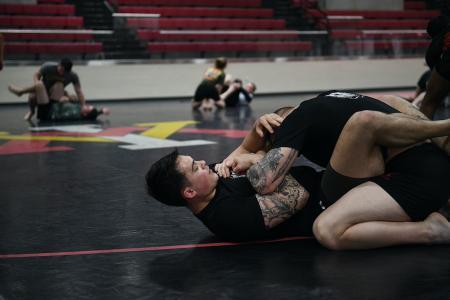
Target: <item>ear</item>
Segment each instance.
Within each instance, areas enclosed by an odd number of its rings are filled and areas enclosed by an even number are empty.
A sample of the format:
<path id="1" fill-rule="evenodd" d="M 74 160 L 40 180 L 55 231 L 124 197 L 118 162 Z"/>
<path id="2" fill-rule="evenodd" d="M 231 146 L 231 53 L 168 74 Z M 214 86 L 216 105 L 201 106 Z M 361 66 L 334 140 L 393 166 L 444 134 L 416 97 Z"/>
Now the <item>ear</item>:
<path id="1" fill-rule="evenodd" d="M 188 200 L 193 199 L 197 194 L 197 192 L 193 189 L 190 187 L 185 187 L 184 189 L 183 187 L 182 193 L 183 197 Z"/>

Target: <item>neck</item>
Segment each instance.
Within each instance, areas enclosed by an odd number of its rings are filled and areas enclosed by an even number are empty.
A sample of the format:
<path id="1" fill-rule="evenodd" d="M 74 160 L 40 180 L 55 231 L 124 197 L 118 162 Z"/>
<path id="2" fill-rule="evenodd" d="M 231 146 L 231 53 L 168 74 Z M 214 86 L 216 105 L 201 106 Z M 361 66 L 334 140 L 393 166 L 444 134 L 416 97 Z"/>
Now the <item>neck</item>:
<path id="1" fill-rule="evenodd" d="M 188 206 L 191 211 L 195 214 L 198 214 L 208 205 L 215 195 L 216 191 L 216 189 L 215 189 L 208 195 L 200 199 L 196 199 L 193 201 L 188 202 Z"/>

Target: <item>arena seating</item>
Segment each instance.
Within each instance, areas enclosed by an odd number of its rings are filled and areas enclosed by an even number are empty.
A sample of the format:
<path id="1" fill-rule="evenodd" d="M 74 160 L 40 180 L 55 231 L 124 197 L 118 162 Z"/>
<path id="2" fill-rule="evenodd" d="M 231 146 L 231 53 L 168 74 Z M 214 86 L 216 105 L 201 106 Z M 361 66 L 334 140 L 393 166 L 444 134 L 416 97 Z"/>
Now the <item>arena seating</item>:
<path id="1" fill-rule="evenodd" d="M 289 55 L 298 55 L 312 50 L 312 43 L 308 41 L 300 41 L 300 36 L 297 31 L 287 30 L 285 20 L 274 18 L 273 9 L 263 8 L 260 0 L 236 1 L 212 0 L 170 0 L 166 1 L 152 0 L 116 0 L 111 2 L 119 14 L 127 14 L 126 25 L 134 29 L 138 38 L 144 42 L 148 43 L 148 50 L 151 54 L 190 53 L 194 56 L 203 55 L 207 53 L 224 53 L 228 55 L 240 55 L 247 52 L 258 52 L 269 53 L 282 52 Z M 142 15 L 135 17 L 131 14 L 150 14 L 154 17 Z"/>
<path id="2" fill-rule="evenodd" d="M 261 7 L 261 0 L 113 0 L 112 2 L 117 5 L 149 5 L 172 6 L 197 6 L 220 7 Z"/>
<path id="3" fill-rule="evenodd" d="M 428 36 L 425 30 L 429 20 L 434 17 L 439 15 L 439 11 L 435 10 L 427 10 L 425 1 L 404 1 L 404 11 L 395 11 L 381 10 L 377 11 L 361 10 L 322 10 L 318 8 L 316 1 L 294 0 L 291 2 L 298 7 L 303 7 L 304 14 L 308 17 L 315 23 L 316 28 L 328 30 L 334 44 L 343 45 L 347 49 L 347 53 L 355 53 L 356 50 L 366 54 L 371 51 L 386 53 L 391 53 L 400 51 L 411 52 L 423 52 L 429 43 Z"/>
<path id="4" fill-rule="evenodd" d="M 232 8 L 221 8 L 199 7 L 169 7 L 126 6 L 118 8 L 118 13 L 144 13 L 158 14 L 162 17 L 182 17 L 189 16 L 194 18 L 197 17 L 208 17 L 215 18 L 219 17 L 230 18 L 269 18 L 273 17 L 273 13 L 271 9 L 262 9 L 258 8 L 254 9 Z"/>
<path id="5" fill-rule="evenodd" d="M 75 6 L 58 0 L 47 0 L 43 1 L 39 1 L 38 4 L 0 4 L 0 32 L 4 33 L 5 43 L 6 57 L 18 57 L 22 58 L 30 56 L 34 58 L 38 58 L 43 55 L 47 56 L 76 55 L 82 56 L 99 54 L 103 51 L 102 43 L 94 42 L 94 35 L 89 31 L 83 30 L 83 17 L 75 16 Z"/>

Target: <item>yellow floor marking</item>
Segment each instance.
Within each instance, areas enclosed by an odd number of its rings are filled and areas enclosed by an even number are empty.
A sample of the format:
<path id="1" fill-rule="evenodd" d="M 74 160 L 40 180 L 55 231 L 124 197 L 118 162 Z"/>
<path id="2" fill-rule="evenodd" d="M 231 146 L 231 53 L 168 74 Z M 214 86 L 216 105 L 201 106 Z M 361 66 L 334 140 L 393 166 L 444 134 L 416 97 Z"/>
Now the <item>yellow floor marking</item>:
<path id="1" fill-rule="evenodd" d="M 196 121 L 177 121 L 175 122 L 167 122 L 145 123 L 134 124 L 140 127 L 146 127 L 153 126 L 153 127 L 141 133 L 141 135 L 149 137 L 158 138 L 164 139 L 175 133 L 184 127 L 188 125 L 196 124 Z"/>

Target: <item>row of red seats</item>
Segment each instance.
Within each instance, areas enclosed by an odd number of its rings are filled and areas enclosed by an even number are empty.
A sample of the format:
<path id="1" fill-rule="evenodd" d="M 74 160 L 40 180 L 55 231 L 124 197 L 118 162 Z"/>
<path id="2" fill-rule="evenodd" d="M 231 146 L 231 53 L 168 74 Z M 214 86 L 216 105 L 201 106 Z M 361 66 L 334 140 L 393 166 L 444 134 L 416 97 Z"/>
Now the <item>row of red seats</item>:
<path id="1" fill-rule="evenodd" d="M 426 9 L 426 3 L 423 1 L 404 1 L 404 9 L 407 10 L 411 10 L 409 9 L 416 10 L 422 10 Z"/>
<path id="2" fill-rule="evenodd" d="M 38 17 L 32 16 L 0 16 L 0 27 L 9 28 L 83 28 L 83 17 L 68 16 L 70 17 L 50 16 L 42 16 Z"/>
<path id="3" fill-rule="evenodd" d="M 148 49 L 150 53 L 188 52 L 263 52 L 261 51 L 270 52 L 276 51 L 281 52 L 304 52 L 312 50 L 312 43 L 308 41 L 297 41 L 293 42 L 203 42 L 193 43 L 187 42 L 165 43 L 148 43 Z"/>
<path id="4" fill-rule="evenodd" d="M 67 16 L 75 14 L 75 7 L 72 5 L 66 5 L 40 4 L 36 5 L 30 4 L 0 4 L 0 14 L 4 14 L 29 15 L 67 15 Z"/>
<path id="5" fill-rule="evenodd" d="M 65 0 L 38 0 L 38 4 L 64 4 L 65 2 Z"/>
<path id="6" fill-rule="evenodd" d="M 307 14 L 313 17 L 319 18 L 324 17 L 324 13 L 327 16 L 360 16 L 371 19 L 371 18 L 384 19 L 392 18 L 393 19 L 419 19 L 423 18 L 426 19 L 430 19 L 434 17 L 439 15 L 439 11 L 436 10 L 418 11 L 411 10 L 407 11 L 371 11 L 337 10 L 326 10 L 322 12 L 316 9 L 307 9 Z"/>
<path id="7" fill-rule="evenodd" d="M 423 49 L 427 48 L 430 42 L 421 40 L 417 41 L 391 41 L 345 41 L 345 46 L 346 44 L 347 49 L 354 50 L 366 50 L 370 49 L 379 50 L 391 50 L 395 48 L 406 49 Z"/>
<path id="8" fill-rule="evenodd" d="M 415 39 L 422 38 L 424 39 L 428 37 L 428 35 L 425 30 L 420 32 L 391 32 L 388 30 L 376 30 L 372 31 L 354 30 L 345 30 L 347 29 L 342 30 L 336 29 L 331 31 L 331 36 L 336 39 L 362 39 L 366 38 L 387 39 L 397 38 L 406 39 Z"/>
<path id="9" fill-rule="evenodd" d="M 384 29 L 382 28 L 391 29 L 423 29 L 427 27 L 428 20 L 418 19 L 420 20 L 328 20 L 328 24 L 329 24 L 331 28 L 341 28 L 364 29 L 369 29 L 367 28 L 376 29 Z M 326 29 L 327 22 L 319 22 L 319 26 Z"/>
<path id="10" fill-rule="evenodd" d="M 12 43 L 5 43 L 5 49 L 6 53 L 17 54 L 90 54 L 101 53 L 103 49 L 102 43 L 81 43 L 46 43 L 42 42 L 38 43 L 14 42 Z"/>
<path id="11" fill-rule="evenodd" d="M 241 32 L 237 33 L 233 32 L 222 32 L 216 33 L 212 32 L 204 33 L 200 32 L 196 33 L 192 32 L 184 33 L 183 31 L 173 32 L 164 32 L 152 30 L 139 29 L 137 32 L 137 36 L 142 40 L 152 41 L 156 40 L 163 41 L 173 41 L 177 40 L 182 41 L 192 41 L 207 40 L 211 41 L 242 40 L 293 40 L 298 38 L 299 34 L 295 32 L 281 33 L 245 33 Z"/>
<path id="12" fill-rule="evenodd" d="M 407 10 L 425 10 L 427 7 L 426 2 L 422 1 L 408 1 L 404 0 L 404 9 Z M 291 3 L 293 7 L 302 8 L 308 8 L 317 7 L 317 1 L 315 0 L 291 0 Z"/>
<path id="13" fill-rule="evenodd" d="M 21 32 L 15 33 L 7 32 L 3 33 L 5 40 L 8 41 L 26 40 L 33 41 L 45 40 L 58 41 L 82 41 L 93 40 L 94 36 L 90 33 L 52 33 L 32 32 L 34 33 L 27 32 L 23 33 Z"/>
<path id="14" fill-rule="evenodd" d="M 261 7 L 261 0 L 111 0 L 114 4 L 119 5 L 152 5 L 175 6 L 205 6 L 228 7 Z"/>
<path id="15" fill-rule="evenodd" d="M 127 22 L 129 27 L 142 28 L 167 29 L 246 29 L 285 29 L 285 20 L 266 19 L 268 20 L 256 19 L 202 19 L 180 18 L 128 18 Z"/>
<path id="16" fill-rule="evenodd" d="M 250 8 L 246 9 L 240 8 L 221 8 L 199 7 L 156 7 L 134 6 L 125 6 L 123 7 L 119 7 L 118 12 L 121 13 L 138 13 L 159 14 L 163 17 L 217 17 L 238 18 L 242 17 L 257 18 L 273 18 L 273 13 L 272 9 L 268 9 Z"/>

